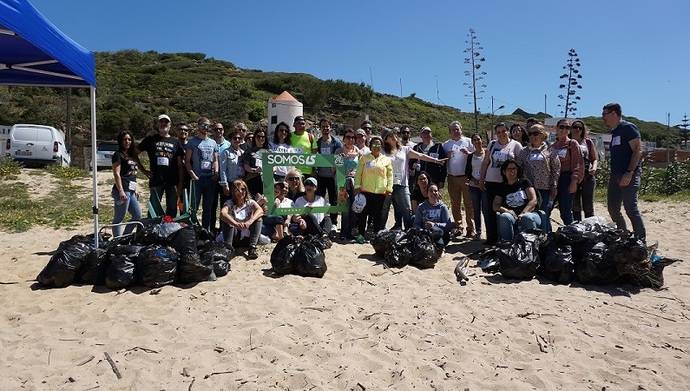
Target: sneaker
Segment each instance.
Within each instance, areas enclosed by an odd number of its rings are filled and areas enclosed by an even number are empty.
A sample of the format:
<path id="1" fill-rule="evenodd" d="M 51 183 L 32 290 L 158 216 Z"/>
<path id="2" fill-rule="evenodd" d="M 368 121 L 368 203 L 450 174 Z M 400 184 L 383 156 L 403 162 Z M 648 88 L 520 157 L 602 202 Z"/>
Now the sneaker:
<path id="1" fill-rule="evenodd" d="M 356 243 L 360 244 L 364 244 L 366 240 L 361 234 L 359 235 L 357 235 L 355 239 Z"/>
<path id="2" fill-rule="evenodd" d="M 252 247 L 248 250 L 246 258 L 250 260 L 253 260 L 258 258 L 258 256 L 257 251 L 255 247 Z"/>

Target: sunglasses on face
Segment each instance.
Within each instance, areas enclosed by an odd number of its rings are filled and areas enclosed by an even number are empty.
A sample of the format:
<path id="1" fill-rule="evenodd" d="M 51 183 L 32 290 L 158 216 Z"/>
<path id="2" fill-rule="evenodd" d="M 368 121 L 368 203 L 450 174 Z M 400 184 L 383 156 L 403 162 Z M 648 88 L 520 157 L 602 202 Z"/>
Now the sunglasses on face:
<path id="1" fill-rule="evenodd" d="M 365 127 L 362 129 L 370 131 L 372 130 L 372 127 Z"/>
<path id="2" fill-rule="evenodd" d="M 579 125 L 574 125 L 570 127 L 573 129 L 582 130 L 585 128 Z"/>
<path id="3" fill-rule="evenodd" d="M 290 181 L 297 181 L 300 179 L 297 177 L 287 177 L 287 180 Z"/>
<path id="4" fill-rule="evenodd" d="M 240 136 L 238 137 L 233 137 L 233 140 L 237 140 L 241 141 L 242 139 L 242 137 Z"/>
<path id="5" fill-rule="evenodd" d="M 225 129 L 221 127 L 217 127 L 213 130 L 218 131 L 222 131 Z"/>
<path id="6" fill-rule="evenodd" d="M 199 125 L 200 130 L 201 129 L 205 129 L 205 130 L 209 129 L 211 125 L 209 124 L 203 124 Z"/>

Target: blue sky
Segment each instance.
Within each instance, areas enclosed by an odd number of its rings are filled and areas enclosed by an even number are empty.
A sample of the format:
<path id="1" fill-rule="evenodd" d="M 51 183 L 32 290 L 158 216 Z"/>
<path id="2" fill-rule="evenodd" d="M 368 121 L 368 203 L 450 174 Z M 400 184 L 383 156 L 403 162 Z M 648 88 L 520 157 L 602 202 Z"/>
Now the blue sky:
<path id="1" fill-rule="evenodd" d="M 531 112 L 543 111 L 546 93 L 548 114 L 558 114 L 559 77 L 570 47 L 577 50 L 582 61 L 583 86 L 579 115 L 599 115 L 604 104 L 610 101 L 620 101 L 624 112 L 646 120 L 666 122 L 666 113 L 670 111 L 672 125 L 678 123 L 685 112 L 690 113 L 690 55 L 687 26 L 690 4 L 687 0 L 629 1 L 462 1 L 272 1 L 150 0 L 146 1 L 32 0 L 33 4 L 65 33 L 92 51 L 112 51 L 122 49 L 155 50 L 161 52 L 202 52 L 216 58 L 230 61 L 243 68 L 309 73 L 321 78 L 370 83 L 370 67 L 375 91 L 399 95 L 401 77 L 404 96 L 414 92 L 418 97 L 437 103 L 436 81 L 438 81 L 440 102 L 471 112 L 470 99 L 466 99 L 464 49 L 469 27 L 475 29 L 485 50 L 488 91 L 479 106 L 482 112 L 490 112 L 490 96 L 494 95 L 495 107 L 506 105 L 499 113 L 508 113 L 519 107 Z"/>

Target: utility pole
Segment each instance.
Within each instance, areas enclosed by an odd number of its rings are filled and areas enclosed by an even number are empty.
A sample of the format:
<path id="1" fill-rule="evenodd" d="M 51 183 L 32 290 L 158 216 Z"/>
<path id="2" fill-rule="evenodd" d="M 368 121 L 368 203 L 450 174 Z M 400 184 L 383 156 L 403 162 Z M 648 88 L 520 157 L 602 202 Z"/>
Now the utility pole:
<path id="1" fill-rule="evenodd" d="M 370 85 L 373 91 L 374 89 L 373 74 L 371 66 L 369 67 L 370 79 Z"/>
<path id="2" fill-rule="evenodd" d="M 544 94 L 544 114 L 548 114 L 547 111 L 547 94 Z"/>
<path id="3" fill-rule="evenodd" d="M 438 77 L 439 76 L 435 75 L 436 83 L 436 92 L 437 104 L 440 104 L 440 97 L 438 83 Z"/>
<path id="4" fill-rule="evenodd" d="M 403 95 L 402 79 L 402 78 L 399 79 L 400 83 L 400 96 L 402 99 Z"/>

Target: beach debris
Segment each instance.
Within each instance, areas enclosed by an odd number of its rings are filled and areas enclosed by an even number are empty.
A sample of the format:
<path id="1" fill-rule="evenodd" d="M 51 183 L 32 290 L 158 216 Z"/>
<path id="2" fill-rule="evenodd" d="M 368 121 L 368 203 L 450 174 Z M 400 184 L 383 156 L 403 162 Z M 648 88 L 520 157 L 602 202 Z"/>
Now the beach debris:
<path id="1" fill-rule="evenodd" d="M 230 260 L 233 256 L 233 250 L 227 247 L 225 243 L 219 242 L 210 242 L 201 249 L 201 258 L 203 263 L 208 264 L 212 264 L 216 277 L 221 277 L 227 275 L 231 268 L 230 264 Z"/>
<path id="2" fill-rule="evenodd" d="M 401 268 L 409 264 L 420 269 L 434 268 L 442 253 L 442 248 L 433 240 L 430 230 L 418 228 L 413 228 L 403 232 L 395 230 L 382 230 L 378 232 L 372 240 L 372 245 L 377 256 L 384 259 L 386 267 L 393 268 Z"/>
<path id="3" fill-rule="evenodd" d="M 204 376 L 204 379 L 207 379 L 213 376 L 226 374 L 230 374 L 238 371 L 236 370 L 229 370 L 227 371 L 223 371 L 213 372 L 208 374 Z"/>
<path id="4" fill-rule="evenodd" d="M 532 279 L 536 274 L 540 264 L 539 251 L 540 246 L 546 239 L 546 235 L 541 231 L 535 230 L 520 233 L 515 236 L 513 242 L 500 246 L 496 254 L 498 261 L 501 275 L 507 278 L 526 280 Z"/>
<path id="5" fill-rule="evenodd" d="M 469 280 L 469 271 L 468 266 L 469 262 L 469 258 L 466 258 L 466 259 L 459 261 L 455 268 L 454 273 L 458 282 L 462 284 Z"/>
<path id="6" fill-rule="evenodd" d="M 171 247 L 154 244 L 143 249 L 137 258 L 136 267 L 140 281 L 145 287 L 156 288 L 173 283 L 176 275 L 178 259 L 178 253 Z"/>
<path id="7" fill-rule="evenodd" d="M 119 379 L 123 378 L 117 366 L 113 360 L 108 352 L 104 352 L 104 355 L 106 359 L 110 365 L 112 370 L 118 379 Z"/>
<path id="8" fill-rule="evenodd" d="M 76 364 L 76 366 L 82 366 L 88 363 L 94 359 L 95 357 L 94 355 L 90 355 L 90 356 Z"/>
<path id="9" fill-rule="evenodd" d="M 543 337 L 540 335 L 535 333 L 536 342 L 537 342 L 539 348 L 542 353 L 548 353 L 549 346 L 549 342 Z"/>
<path id="10" fill-rule="evenodd" d="M 642 313 L 660 318 L 666 320 L 673 322 L 677 322 L 677 320 L 672 318 L 660 315 L 634 307 L 625 304 L 619 303 L 613 303 L 619 306 L 637 311 Z"/>

